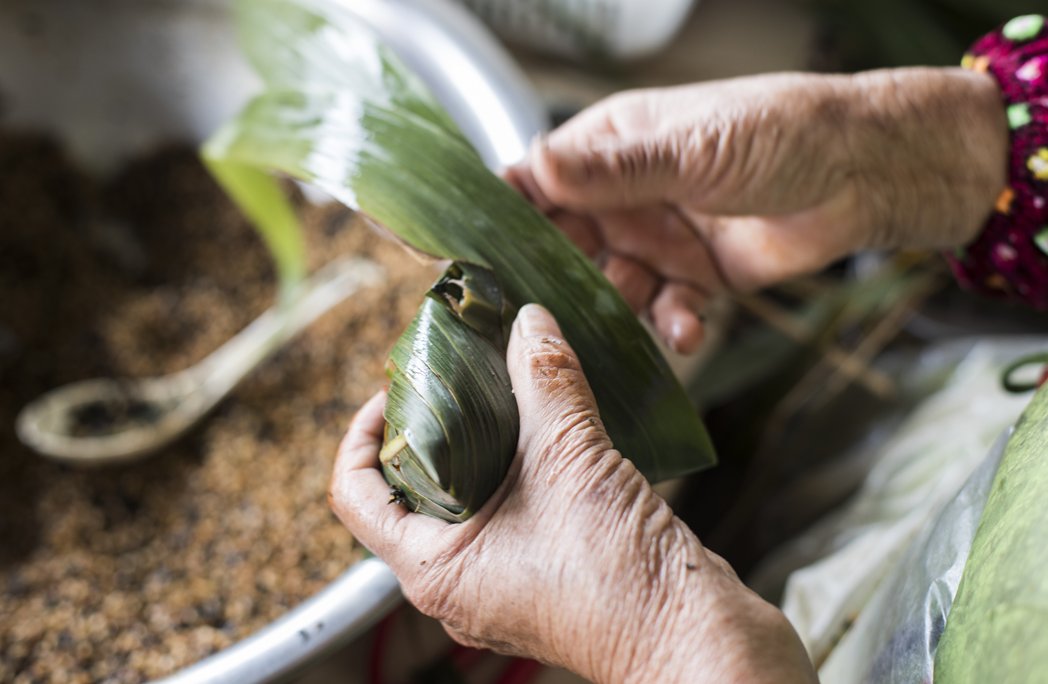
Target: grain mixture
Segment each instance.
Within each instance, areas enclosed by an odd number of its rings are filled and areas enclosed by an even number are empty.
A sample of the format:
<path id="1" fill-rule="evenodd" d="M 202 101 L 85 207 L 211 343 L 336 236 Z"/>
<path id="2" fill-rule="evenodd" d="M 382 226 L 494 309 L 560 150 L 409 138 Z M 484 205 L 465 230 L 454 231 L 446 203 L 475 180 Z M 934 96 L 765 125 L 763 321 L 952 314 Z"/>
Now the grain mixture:
<path id="1" fill-rule="evenodd" d="M 341 252 L 368 255 L 387 267 L 390 281 L 340 305 L 259 370 L 196 431 L 149 461 L 91 472 L 55 465 L 27 451 L 14 437 L 13 420 L 20 407 L 48 388 L 87 377 L 153 375 L 181 369 L 208 354 L 271 304 L 275 288 L 272 265 L 258 238 L 206 174 L 190 149 L 170 149 L 130 164 L 117 178 L 98 184 L 73 168 L 56 145 L 41 137 L 0 133 L 0 632 L 0 682 L 138 682 L 168 674 L 251 634 L 324 586 L 360 557 L 358 548 L 328 510 L 325 493 L 337 445 L 352 412 L 384 383 L 383 364 L 391 344 L 408 322 L 436 271 L 413 260 L 398 246 L 375 235 L 344 208 L 302 206 L 313 268 Z"/>

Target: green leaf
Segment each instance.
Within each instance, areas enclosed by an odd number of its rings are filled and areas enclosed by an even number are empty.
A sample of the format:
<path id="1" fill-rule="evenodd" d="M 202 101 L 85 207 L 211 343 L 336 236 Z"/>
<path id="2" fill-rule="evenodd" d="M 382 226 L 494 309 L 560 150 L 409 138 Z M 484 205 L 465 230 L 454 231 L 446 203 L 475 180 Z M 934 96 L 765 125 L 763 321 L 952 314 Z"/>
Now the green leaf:
<path id="1" fill-rule="evenodd" d="M 207 144 L 207 157 L 278 171 L 312 183 L 383 225 L 410 246 L 432 256 L 486 266 L 496 273 L 508 300 L 518 307 L 530 302 L 540 302 L 552 312 L 579 355 L 615 445 L 652 480 L 682 475 L 714 463 L 713 451 L 698 415 L 651 339 L 613 286 L 546 218 L 491 172 L 428 92 L 352 14 L 333 0 L 241 0 L 238 5 L 245 50 L 266 84 L 265 90 Z"/>
<path id="2" fill-rule="evenodd" d="M 242 164 L 232 159 L 209 156 L 207 148 L 201 156 L 209 171 L 254 225 L 260 234 L 276 265 L 280 289 L 280 300 L 285 303 L 290 302 L 297 286 L 303 282 L 306 272 L 305 244 L 300 225 L 294 212 L 274 178 L 260 169 Z"/>
<path id="3" fill-rule="evenodd" d="M 1048 672 L 1048 496 L 1048 389 L 1041 389 L 1025 411 L 1009 441 L 979 525 L 935 658 L 935 679 L 936 683 L 1042 682 Z"/>
<path id="4" fill-rule="evenodd" d="M 379 457 L 387 480 L 414 510 L 455 522 L 465 520 L 483 504 L 503 480 L 516 450 L 520 421 L 505 361 L 510 326 L 515 311 L 505 299 L 493 273 L 483 267 L 455 262 L 429 291 L 415 319 L 393 348 L 389 362 L 390 385 L 385 414 L 387 422 L 385 443 Z"/>

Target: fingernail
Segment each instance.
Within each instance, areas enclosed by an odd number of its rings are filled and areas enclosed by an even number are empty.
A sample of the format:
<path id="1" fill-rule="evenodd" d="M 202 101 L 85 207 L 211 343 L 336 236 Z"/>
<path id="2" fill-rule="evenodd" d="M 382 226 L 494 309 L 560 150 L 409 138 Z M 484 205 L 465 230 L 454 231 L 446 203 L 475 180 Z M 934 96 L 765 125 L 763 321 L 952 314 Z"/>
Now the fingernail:
<path id="1" fill-rule="evenodd" d="M 702 325 L 692 314 L 676 314 L 670 322 L 670 328 L 667 342 L 674 351 L 683 354 L 689 354 L 695 351 L 701 342 L 704 334 Z"/>
<path id="2" fill-rule="evenodd" d="M 683 323 L 678 316 L 672 320 L 670 327 L 670 333 L 668 339 L 669 344 L 675 351 L 679 351 L 679 347 L 685 335 L 685 328 Z"/>
<path id="3" fill-rule="evenodd" d="M 516 323 L 519 327 L 519 332 L 524 336 L 555 335 L 559 333 L 551 316 L 542 306 L 535 304 L 526 304 L 518 313 Z"/>

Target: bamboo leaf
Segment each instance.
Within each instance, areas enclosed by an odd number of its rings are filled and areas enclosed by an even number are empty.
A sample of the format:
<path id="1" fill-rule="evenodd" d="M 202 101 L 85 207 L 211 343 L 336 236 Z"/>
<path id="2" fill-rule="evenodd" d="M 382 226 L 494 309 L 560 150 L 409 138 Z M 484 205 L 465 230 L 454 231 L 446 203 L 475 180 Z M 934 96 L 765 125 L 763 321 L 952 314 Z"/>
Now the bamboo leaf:
<path id="1" fill-rule="evenodd" d="M 703 425 L 662 356 L 614 287 L 546 218 L 491 172 L 428 92 L 346 8 L 331 0 L 241 0 L 238 4 L 245 50 L 266 84 L 265 90 L 205 146 L 206 157 L 277 171 L 312 183 L 383 225 L 413 248 L 433 256 L 483 266 L 496 274 L 507 300 L 516 306 L 539 302 L 554 314 L 581 359 L 614 444 L 652 480 L 673 477 L 711 465 L 715 458 Z M 412 366 L 394 350 L 394 362 L 402 371 Z"/>
<path id="2" fill-rule="evenodd" d="M 984 510 L 935 659 L 935 682 L 1041 682 L 1048 671 L 1048 574 L 1044 568 L 1048 562 L 1048 459 L 1048 388 L 1037 392 L 1009 441 Z"/>
<path id="3" fill-rule="evenodd" d="M 283 303 L 291 302 L 296 287 L 304 280 L 306 273 L 305 242 L 297 217 L 274 178 L 260 169 L 242 164 L 230 159 L 212 158 L 204 153 L 203 160 L 209 171 L 254 225 L 260 234 L 276 265 L 280 289 L 280 298 Z"/>
<path id="4" fill-rule="evenodd" d="M 386 478 L 412 509 L 452 521 L 463 521 L 486 501 L 503 479 L 514 454 L 519 432 L 519 418 L 505 361 L 509 327 L 514 313 L 492 271 L 475 265 L 454 263 L 430 290 L 411 325 L 394 346 L 389 363 L 390 385 L 385 415 L 387 420 L 386 437 L 380 458 Z"/>

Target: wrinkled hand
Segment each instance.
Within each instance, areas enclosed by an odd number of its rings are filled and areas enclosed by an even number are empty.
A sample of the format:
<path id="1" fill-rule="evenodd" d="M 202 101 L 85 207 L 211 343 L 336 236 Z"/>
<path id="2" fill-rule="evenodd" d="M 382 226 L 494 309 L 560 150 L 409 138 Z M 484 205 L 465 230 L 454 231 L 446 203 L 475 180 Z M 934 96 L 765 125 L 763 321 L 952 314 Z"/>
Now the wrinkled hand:
<path id="1" fill-rule="evenodd" d="M 489 502 L 463 524 L 448 524 L 388 503 L 389 489 L 378 468 L 384 394 L 377 395 L 358 413 L 342 445 L 331 490 L 332 508 L 353 534 L 394 570 L 408 599 L 423 612 L 440 620 L 455 639 L 465 644 L 533 657 L 571 670 L 597 682 L 771 682 L 814 681 L 801 644 L 782 614 L 747 590 L 723 560 L 709 552 L 610 443 L 577 358 L 550 315 L 539 306 L 523 307 L 513 328 L 506 360 L 522 418 L 519 448 L 508 477 Z"/>
<path id="2" fill-rule="evenodd" d="M 552 218 L 589 255 L 596 258 L 636 312 L 647 312 L 661 335 L 678 351 L 694 351 L 702 339 L 700 316 L 708 298 L 722 291 L 753 289 L 816 270 L 848 254 L 865 248 L 957 246 L 973 239 L 1005 183 L 1007 128 L 996 85 L 988 76 L 955 69 L 900 69 L 847 76 L 780 74 L 620 94 L 594 105 L 533 146 L 528 161 L 507 171 L 506 178 Z"/>

